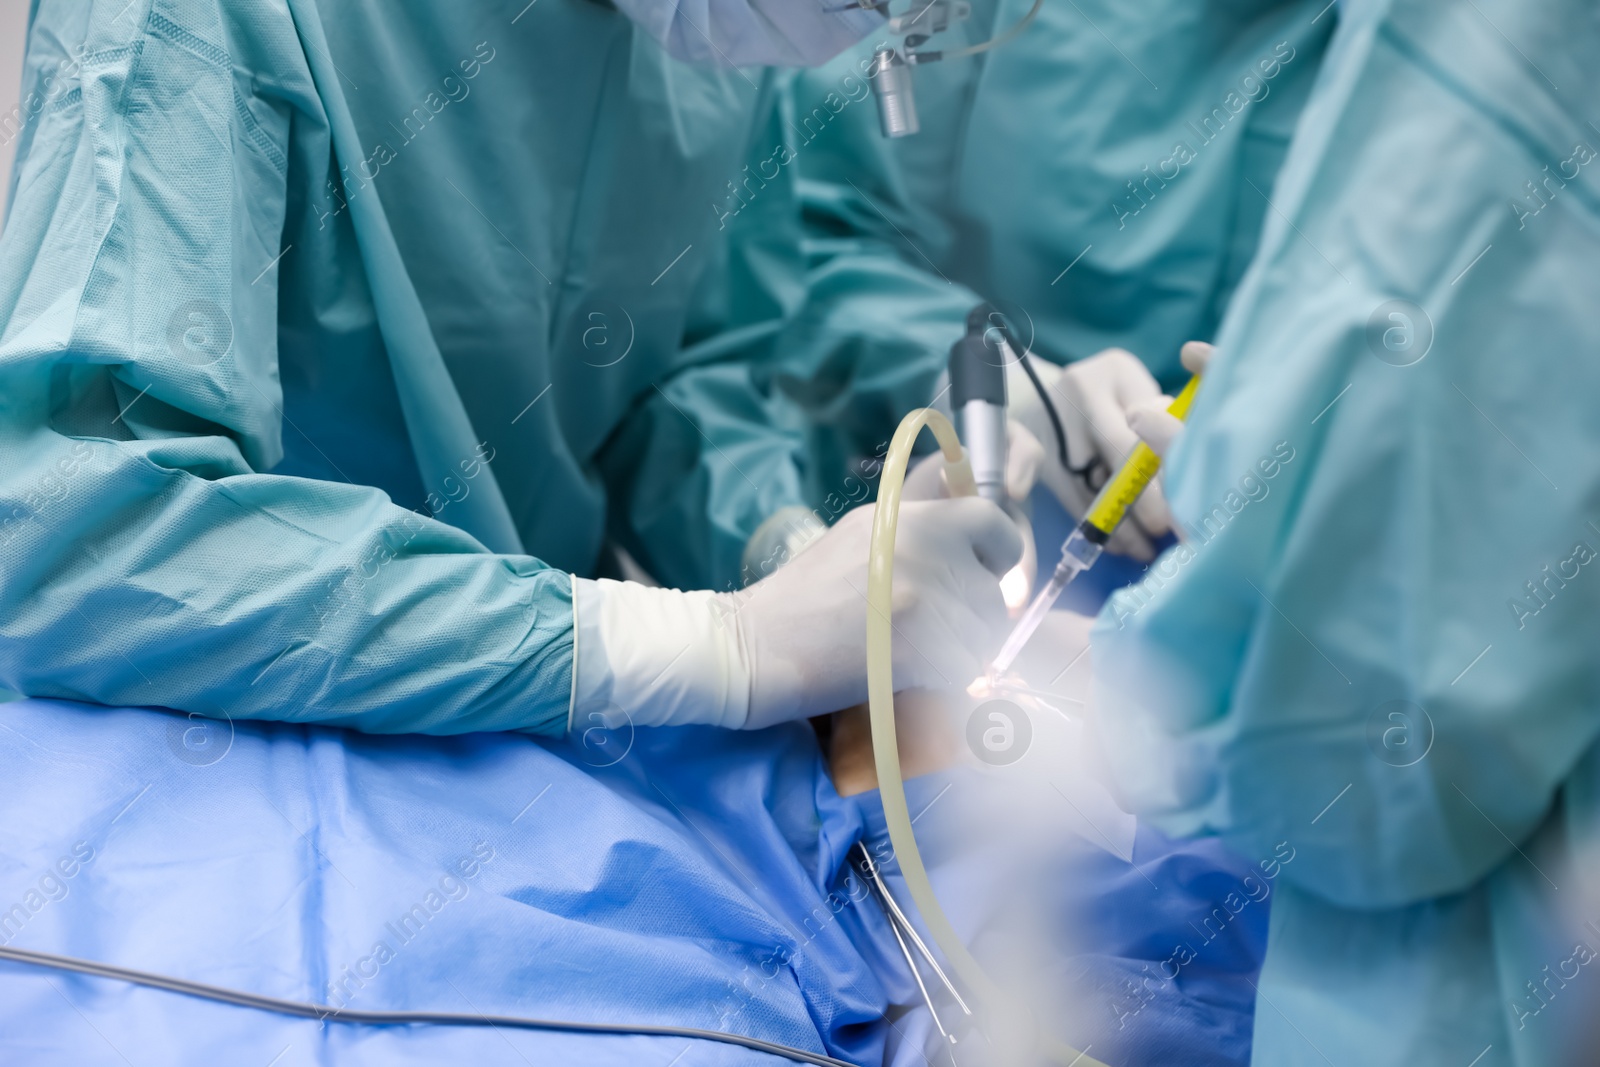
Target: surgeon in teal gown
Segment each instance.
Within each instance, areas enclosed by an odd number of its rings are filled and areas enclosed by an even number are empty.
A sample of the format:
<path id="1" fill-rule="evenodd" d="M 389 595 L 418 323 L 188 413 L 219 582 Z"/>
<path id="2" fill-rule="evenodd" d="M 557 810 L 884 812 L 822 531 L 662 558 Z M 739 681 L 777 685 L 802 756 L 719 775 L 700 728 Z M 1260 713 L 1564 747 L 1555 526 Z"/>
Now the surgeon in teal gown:
<path id="1" fill-rule="evenodd" d="M 35 4 L 26 61 L 23 126 L 0 257 L 0 678 L 23 692 L 239 717 L 313 718 L 376 730 L 565 729 L 575 700 L 571 578 L 616 572 L 608 545 L 620 546 L 661 583 L 685 589 L 737 589 L 749 538 L 773 515 L 806 505 L 803 417 L 760 378 L 804 285 L 792 188 L 775 182 L 740 219 L 720 220 L 715 207 L 733 177 L 784 137 L 773 76 L 756 67 L 699 67 L 680 62 L 609 4 L 562 0 L 527 5 L 346 3 L 143 0 L 132 5 Z M 831 373 L 886 419 L 871 438 L 924 398 L 954 331 L 910 317 L 898 349 Z"/>
<path id="2" fill-rule="evenodd" d="M 978 298 L 992 301 L 1012 319 L 1035 354 L 1059 365 L 1120 345 L 1140 357 L 1169 390 L 1183 384 L 1177 353 L 1184 341 L 1210 338 L 1257 244 L 1268 194 L 1318 68 L 1334 18 L 1311 0 L 1208 4 L 1045 3 L 1019 36 L 983 54 L 918 65 L 912 72 L 921 132 L 895 140 L 883 137 L 872 100 L 854 101 L 855 74 L 884 34 L 875 33 L 828 65 L 796 74 L 791 115 L 811 257 L 807 302 L 784 337 L 783 384 L 815 409 L 831 414 L 849 399 L 793 377 L 796 367 L 851 364 L 852 347 L 895 330 L 878 311 L 884 247 L 920 272 L 924 304 L 957 326 Z M 1001 35 L 1029 12 L 1031 0 L 975 0 L 971 16 L 924 47 L 948 50 Z"/>
<path id="3" fill-rule="evenodd" d="M 1370 0 L 1339 5 L 1337 32 L 1275 187 L 1261 246 L 1220 326 L 1217 351 L 1166 479 L 1186 540 L 1102 614 L 1094 644 L 1100 734 L 1127 801 L 1170 833 L 1220 833 L 1245 857 L 1267 859 L 1288 843 L 1260 988 L 1253 1061 L 1261 1065 L 1448 1064 L 1501 1067 L 1595 1062 L 1595 1019 L 1600 898 L 1594 893 L 1600 805 L 1597 551 L 1600 547 L 1600 361 L 1600 80 L 1600 24 L 1591 5 L 1563 0 Z"/>
<path id="4" fill-rule="evenodd" d="M 991 54 L 915 70 L 922 133 L 887 142 L 866 107 L 824 115 L 852 54 L 801 78 L 796 122 L 821 130 L 801 158 L 817 263 L 812 322 L 850 313 L 850 253 L 886 243 L 929 273 L 929 290 L 967 285 L 1034 327 L 1036 352 L 1063 361 L 1118 343 L 1139 353 L 1170 387 L 1183 339 L 1216 336 L 1221 347 L 1167 481 L 1186 541 L 1104 614 L 1095 646 L 1104 742 L 1125 801 L 1170 834 L 1219 833 L 1246 859 L 1283 864 L 1256 1017 L 1255 1063 L 1530 1065 L 1595 1062 L 1600 924 L 1594 651 L 1599 591 L 1586 578 L 1600 548 L 1600 487 L 1595 476 L 1600 237 L 1600 25 L 1582 4 L 1380 2 L 1187 9 L 1175 14 L 1193 53 L 1126 47 L 1149 13 L 1136 5 L 1044 4 L 1037 29 Z M 1295 51 L 1218 140 L 1192 129 L 1281 40 Z M 974 4 L 973 40 L 1013 23 L 1028 3 Z M 1178 140 L 1194 152 L 1176 180 L 1144 183 L 1173 153 Z M 1050 28 L 1085 54 L 1078 63 L 1046 62 Z M 1061 87 L 1054 112 L 1022 104 Z"/>

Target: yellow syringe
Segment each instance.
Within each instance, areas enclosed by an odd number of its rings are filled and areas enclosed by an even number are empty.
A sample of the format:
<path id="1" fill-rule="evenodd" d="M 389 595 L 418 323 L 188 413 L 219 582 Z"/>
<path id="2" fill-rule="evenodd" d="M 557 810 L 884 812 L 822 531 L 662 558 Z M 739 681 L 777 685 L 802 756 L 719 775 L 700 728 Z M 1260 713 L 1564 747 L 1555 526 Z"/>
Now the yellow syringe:
<path id="1" fill-rule="evenodd" d="M 1082 520 L 1064 542 L 1061 560 L 1050 578 L 1017 622 L 990 668 L 991 679 L 1009 669 L 1068 584 L 1097 560 L 1112 535 L 1124 520 L 1129 510 L 1157 473 L 1161 459 L 1143 442 L 1139 442 L 1120 468 L 1095 497 Z M 1199 384 L 1199 375 L 1194 375 L 1168 407 L 1168 413 L 1181 420 L 1185 418 Z"/>

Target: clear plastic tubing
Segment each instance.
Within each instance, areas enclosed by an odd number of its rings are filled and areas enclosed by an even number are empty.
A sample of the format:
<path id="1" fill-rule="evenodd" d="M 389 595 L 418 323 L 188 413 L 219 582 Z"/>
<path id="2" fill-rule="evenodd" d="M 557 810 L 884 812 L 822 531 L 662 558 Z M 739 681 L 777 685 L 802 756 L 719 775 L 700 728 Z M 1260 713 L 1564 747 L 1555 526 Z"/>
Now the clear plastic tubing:
<path id="1" fill-rule="evenodd" d="M 925 426 L 935 434 L 946 462 L 946 476 L 951 496 L 975 495 L 973 475 L 954 428 L 943 414 L 925 407 L 909 413 L 900 424 L 888 450 L 880 481 L 869 552 L 867 643 L 869 710 L 875 764 L 888 830 L 903 877 L 925 925 L 961 980 L 977 997 L 990 1024 L 1002 1027 L 1009 1033 L 989 1033 L 991 1041 L 1011 1046 L 1015 1037 L 1063 1067 L 1106 1067 L 1102 1063 L 1052 1038 L 1037 1025 L 1024 1005 L 1008 995 L 993 982 L 962 942 L 935 895 L 914 837 L 899 759 L 894 713 L 894 685 L 892 673 L 892 588 L 894 547 L 903 483 L 915 441 Z"/>

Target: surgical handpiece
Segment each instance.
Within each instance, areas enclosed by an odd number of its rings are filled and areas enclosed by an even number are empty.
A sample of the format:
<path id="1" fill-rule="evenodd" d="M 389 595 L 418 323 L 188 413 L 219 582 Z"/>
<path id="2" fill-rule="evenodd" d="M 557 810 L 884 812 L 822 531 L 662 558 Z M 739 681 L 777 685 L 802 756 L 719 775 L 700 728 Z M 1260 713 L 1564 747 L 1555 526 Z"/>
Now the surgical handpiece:
<path id="1" fill-rule="evenodd" d="M 956 425 L 970 464 L 978 495 L 1004 507 L 1007 502 L 1005 479 L 1007 436 L 1005 349 L 990 345 L 987 336 L 997 312 L 986 302 L 974 308 L 967 318 L 966 334 L 951 347 L 949 361 L 951 407 L 956 416 Z"/>
<path id="2" fill-rule="evenodd" d="M 1124 520 L 1129 510 L 1157 473 L 1161 461 L 1146 443 L 1139 442 L 1120 468 L 1104 485 L 1063 545 L 1062 556 L 1051 577 L 1020 617 L 990 668 L 991 679 L 1003 674 L 1009 669 L 1068 584 L 1095 563 L 1112 535 Z M 1200 382 L 1197 374 L 1191 378 L 1168 408 L 1168 413 L 1182 420 L 1186 416 Z"/>

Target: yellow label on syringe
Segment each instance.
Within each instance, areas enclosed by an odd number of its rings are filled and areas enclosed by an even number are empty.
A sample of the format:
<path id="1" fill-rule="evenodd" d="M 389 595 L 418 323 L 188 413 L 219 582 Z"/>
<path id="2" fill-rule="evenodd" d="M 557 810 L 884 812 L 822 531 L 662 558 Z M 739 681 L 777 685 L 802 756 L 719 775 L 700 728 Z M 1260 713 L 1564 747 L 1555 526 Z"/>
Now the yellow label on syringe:
<path id="1" fill-rule="evenodd" d="M 1155 476 L 1160 466 L 1160 459 L 1143 441 L 1130 453 L 1128 458 L 1097 495 L 1087 512 L 1083 521 L 1108 537 L 1115 532 L 1129 510 Z M 1192 376 L 1168 408 L 1168 413 L 1181 420 L 1186 417 L 1200 380 L 1198 375 Z"/>

